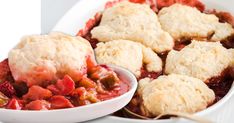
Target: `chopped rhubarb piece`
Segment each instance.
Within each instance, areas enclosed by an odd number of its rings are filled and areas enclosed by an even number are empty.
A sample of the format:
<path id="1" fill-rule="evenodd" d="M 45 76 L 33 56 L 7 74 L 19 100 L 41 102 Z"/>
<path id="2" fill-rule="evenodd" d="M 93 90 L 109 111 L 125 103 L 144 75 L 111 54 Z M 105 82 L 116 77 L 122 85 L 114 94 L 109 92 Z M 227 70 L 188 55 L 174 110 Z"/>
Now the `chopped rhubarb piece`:
<path id="1" fill-rule="evenodd" d="M 33 101 L 27 104 L 25 107 L 27 110 L 49 110 L 51 106 L 52 105 L 48 102 L 44 100 L 37 100 Z"/>
<path id="2" fill-rule="evenodd" d="M 7 102 L 8 104 L 9 98 L 2 93 L 0 91 L 0 107 L 2 107 L 6 106 Z"/>
<path id="3" fill-rule="evenodd" d="M 129 0 L 130 2 L 137 3 L 143 3 L 147 0 Z"/>
<path id="4" fill-rule="evenodd" d="M 47 87 L 47 88 L 53 92 L 54 94 L 63 95 L 68 95 L 72 93 L 72 92 L 75 88 L 75 83 L 71 78 L 71 77 L 67 75 L 66 74 L 62 80 L 58 80 L 56 84 L 55 85 L 51 85 Z"/>
<path id="5" fill-rule="evenodd" d="M 1 92 L 8 97 L 11 97 L 15 95 L 15 91 L 14 87 L 11 85 L 12 84 L 7 81 L 6 81 L 0 84 L 0 92 Z"/>
<path id="6" fill-rule="evenodd" d="M 117 86 L 119 86 L 119 79 L 116 74 L 117 73 L 111 72 L 113 71 L 108 71 L 105 75 L 101 76 L 99 80 L 100 80 L 100 82 L 104 85 L 106 89 L 111 89 Z"/>
<path id="7" fill-rule="evenodd" d="M 23 106 L 22 102 L 14 98 L 12 98 L 7 105 L 6 109 L 7 108 L 8 109 L 21 110 Z"/>
<path id="8" fill-rule="evenodd" d="M 83 77 L 81 81 L 80 80 L 78 84 L 80 87 L 91 88 L 95 88 L 97 86 L 95 82 L 92 80 L 86 77 Z"/>
<path id="9" fill-rule="evenodd" d="M 96 90 L 90 90 L 92 89 L 87 90 L 83 87 L 79 87 L 75 89 L 73 93 L 74 94 L 72 95 L 77 97 L 78 105 L 86 105 L 88 102 L 88 104 L 93 103 L 99 102 L 101 100 L 97 99 L 97 94 Z"/>
<path id="10" fill-rule="evenodd" d="M 212 14 L 214 14 L 218 17 L 221 22 L 226 22 L 230 24 L 234 27 L 234 15 L 233 17 L 231 13 L 222 11 L 218 12 L 214 10 L 213 10 Z"/>
<path id="11" fill-rule="evenodd" d="M 86 23 L 85 28 L 80 30 L 79 31 L 77 34 L 77 36 L 82 36 L 82 37 L 88 34 L 90 30 L 94 27 L 100 22 L 102 14 L 100 13 L 96 13 L 94 17 L 94 18 L 89 19 Z"/>
<path id="12" fill-rule="evenodd" d="M 83 87 L 79 87 L 75 89 L 72 94 L 73 96 L 77 96 L 81 97 L 82 100 L 86 99 L 87 92 L 85 88 Z"/>
<path id="13" fill-rule="evenodd" d="M 108 70 L 107 69 L 103 67 L 98 65 L 99 66 L 96 66 L 91 69 L 90 68 L 89 75 L 90 73 L 90 78 L 94 80 L 98 80 L 101 76 L 106 75 L 104 74 L 108 72 Z"/>
<path id="14" fill-rule="evenodd" d="M 51 98 L 49 102 L 51 103 L 51 108 L 54 109 L 69 108 L 70 108 L 74 107 L 72 103 L 66 98 L 63 96 L 58 95 L 51 97 Z"/>
<path id="15" fill-rule="evenodd" d="M 28 93 L 24 95 L 23 94 L 23 99 L 26 100 L 33 100 L 31 101 L 36 100 L 41 100 L 50 98 L 52 96 L 52 92 L 50 90 L 42 88 L 42 87 L 35 85 L 31 87 L 30 86 Z"/>
<path id="16" fill-rule="evenodd" d="M 194 4 L 193 6 L 195 7 L 202 12 L 205 10 L 205 5 L 201 2 L 197 0 Z"/>

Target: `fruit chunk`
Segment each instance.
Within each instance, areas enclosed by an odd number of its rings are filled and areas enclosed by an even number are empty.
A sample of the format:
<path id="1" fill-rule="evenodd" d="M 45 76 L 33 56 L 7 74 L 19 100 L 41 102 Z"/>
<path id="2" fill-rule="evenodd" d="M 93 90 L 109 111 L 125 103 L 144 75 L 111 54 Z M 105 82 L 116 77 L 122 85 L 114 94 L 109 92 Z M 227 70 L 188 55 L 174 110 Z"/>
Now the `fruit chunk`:
<path id="1" fill-rule="evenodd" d="M 14 98 L 12 98 L 7 105 L 7 107 L 5 108 L 10 109 L 17 110 L 21 110 L 23 106 L 22 102 Z"/>
<path id="2" fill-rule="evenodd" d="M 7 81 L 6 81 L 0 84 L 0 92 L 1 92 L 8 97 L 11 97 L 15 95 L 15 90 L 13 86 Z"/>
<path id="3" fill-rule="evenodd" d="M 58 95 L 51 97 L 51 98 L 49 102 L 51 103 L 51 108 L 54 109 L 69 108 L 70 108 L 74 107 L 72 103 L 66 98 L 63 96 Z"/>
<path id="4" fill-rule="evenodd" d="M 77 102 L 78 100 L 79 105 L 86 105 L 91 103 L 95 103 L 100 101 L 101 100 L 97 99 L 97 92 L 93 90 L 89 89 L 91 90 L 88 90 L 83 87 L 79 87 L 74 90 L 72 95 L 76 97 L 77 97 Z"/>
<path id="5" fill-rule="evenodd" d="M 137 3 L 143 3 L 147 0 L 129 0 L 130 2 Z"/>
<path id="6" fill-rule="evenodd" d="M 26 105 L 25 108 L 28 110 L 49 110 L 51 105 L 50 103 L 44 100 L 36 100 L 34 101 L 33 101 Z"/>
<path id="7" fill-rule="evenodd" d="M 52 96 L 52 92 L 50 90 L 42 88 L 42 87 L 35 85 L 31 87 L 30 86 L 28 93 L 23 96 L 23 99 L 26 100 L 33 100 L 31 101 L 36 100 L 41 100 L 50 98 Z"/>
<path id="8" fill-rule="evenodd" d="M 9 99 L 9 98 L 2 93 L 0 91 L 0 107 L 3 107 L 8 103 Z"/>
<path id="9" fill-rule="evenodd" d="M 10 69 L 8 63 L 8 59 L 6 59 L 1 62 L 0 63 L 0 82 L 3 82 L 9 80 L 13 80 Z"/>
<path id="10" fill-rule="evenodd" d="M 12 85 L 14 88 L 16 92 L 17 97 L 21 97 L 27 93 L 28 92 L 28 88 L 26 84 L 27 83 L 22 82 L 18 83 L 20 82 L 14 82 L 16 83 L 12 83 Z"/>
<path id="11" fill-rule="evenodd" d="M 71 93 L 75 88 L 75 84 L 73 80 L 72 80 L 70 76 L 67 75 L 66 74 L 62 80 L 58 80 L 56 84 L 52 85 L 49 85 L 47 88 L 53 92 L 54 94 L 61 95 L 67 95 L 71 94 Z"/>
<path id="12" fill-rule="evenodd" d="M 119 85 L 119 79 L 116 74 L 117 73 L 115 73 L 106 66 L 97 66 L 93 67 L 89 72 L 91 80 L 92 79 L 99 82 L 104 85 L 104 86 L 106 89 L 110 89 Z"/>
<path id="13" fill-rule="evenodd" d="M 78 85 L 81 87 L 90 88 L 95 88 L 97 86 L 95 82 L 90 79 L 86 77 L 84 77 L 80 80 L 82 81 L 79 81 Z"/>

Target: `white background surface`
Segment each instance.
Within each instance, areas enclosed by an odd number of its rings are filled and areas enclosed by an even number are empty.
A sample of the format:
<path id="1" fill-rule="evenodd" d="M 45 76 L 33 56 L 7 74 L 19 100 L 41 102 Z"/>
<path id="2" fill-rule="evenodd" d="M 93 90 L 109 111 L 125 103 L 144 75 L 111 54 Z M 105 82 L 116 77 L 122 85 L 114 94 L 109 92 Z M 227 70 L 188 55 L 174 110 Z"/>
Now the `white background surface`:
<path id="1" fill-rule="evenodd" d="M 30 34 L 37 34 L 41 32 L 41 25 L 40 18 L 41 13 L 40 8 L 41 3 L 40 0 L 1 0 L 0 3 L 0 43 L 1 41 L 0 50 L 0 60 L 1 60 L 7 56 L 8 49 L 12 48 L 15 44 L 23 35 Z"/>
<path id="2" fill-rule="evenodd" d="M 41 6 L 41 1 L 39 0 L 1 0 L 0 3 L 0 34 L 1 32 L 0 39 L 1 44 L 0 47 L 0 60 L 1 60 L 7 56 L 7 53 L 5 49 L 9 49 L 13 47 L 15 44 L 16 40 L 19 40 L 21 36 L 28 34 L 39 34 L 42 30 L 42 34 L 43 33 L 49 32 L 51 28 L 55 25 L 56 21 L 59 20 L 68 9 L 79 0 L 42 0 L 42 6 L 41 8 L 40 4 Z M 224 123 L 230 123 L 234 122 L 232 120 L 234 116 L 234 97 L 232 97 L 230 101 L 224 106 L 222 111 L 218 112 L 221 116 L 219 121 L 227 121 Z M 222 112 L 227 112 L 225 113 Z M 221 119 L 226 119 L 224 120 Z"/>
<path id="3" fill-rule="evenodd" d="M 47 33 L 53 28 L 56 23 L 74 4 L 80 0 L 41 0 L 41 24 L 42 22 L 41 26 L 42 34 Z"/>

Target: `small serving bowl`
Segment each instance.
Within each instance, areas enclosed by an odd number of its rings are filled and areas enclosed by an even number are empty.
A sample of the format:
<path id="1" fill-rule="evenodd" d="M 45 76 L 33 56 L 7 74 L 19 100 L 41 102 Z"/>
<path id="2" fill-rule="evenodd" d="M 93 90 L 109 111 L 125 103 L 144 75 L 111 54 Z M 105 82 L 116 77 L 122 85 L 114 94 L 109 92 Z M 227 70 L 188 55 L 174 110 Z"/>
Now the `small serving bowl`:
<path id="1" fill-rule="evenodd" d="M 109 100 L 92 104 L 87 105 L 73 108 L 62 109 L 52 110 L 34 111 L 24 110 L 18 110 L 0 109 L 0 121 L 5 122 L 14 123 L 12 122 L 19 123 L 68 123 L 80 122 L 89 120 L 105 116 L 114 112 L 122 108 L 129 103 L 133 96 L 137 88 L 137 81 L 135 77 L 132 73 L 125 69 L 120 67 L 112 66 L 108 66 L 111 68 L 117 73 L 121 80 L 128 81 L 130 85 L 129 91 L 124 94 Z"/>
<path id="2" fill-rule="evenodd" d="M 52 30 L 53 31 L 59 31 L 73 35 L 76 35 L 79 30 L 84 28 L 85 27 L 85 23 L 91 18 L 98 12 L 104 10 L 104 6 L 106 2 L 111 0 L 81 0 L 71 8 L 61 19 L 55 26 Z M 195 115 L 206 118 L 213 121 L 218 122 L 229 122 L 227 121 L 223 121 L 227 119 L 224 118 L 230 115 L 225 113 L 220 112 L 223 110 L 221 110 L 232 96 L 234 95 L 234 85 L 232 85 L 232 86 L 228 93 L 219 101 L 215 104 L 204 110 L 196 113 Z M 93 121 L 88 122 L 99 123 L 119 122 L 124 123 L 143 123 L 141 122 L 148 123 L 167 123 L 184 122 L 188 123 L 187 122 L 189 121 L 181 118 L 172 119 L 158 120 L 143 120 L 124 118 L 113 116 L 106 116 L 106 117 L 98 119 Z M 210 9 L 214 9 L 227 11 L 233 14 L 234 14 L 234 10 L 233 6 L 234 2 L 233 0 L 220 1 L 216 0 L 202 0 L 202 1 L 206 6 L 206 8 Z M 230 116 L 231 118 L 231 113 Z"/>

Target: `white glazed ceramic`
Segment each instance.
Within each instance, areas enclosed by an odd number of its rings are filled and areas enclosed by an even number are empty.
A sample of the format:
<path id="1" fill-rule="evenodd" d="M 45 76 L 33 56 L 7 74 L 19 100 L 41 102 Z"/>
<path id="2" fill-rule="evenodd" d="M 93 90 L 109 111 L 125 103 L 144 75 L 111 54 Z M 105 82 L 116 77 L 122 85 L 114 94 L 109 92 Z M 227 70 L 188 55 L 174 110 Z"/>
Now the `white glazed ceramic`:
<path id="1" fill-rule="evenodd" d="M 111 1 L 109 0 L 81 0 L 68 11 L 64 16 L 56 25 L 52 31 L 59 31 L 73 35 L 76 35 L 77 32 L 84 27 L 87 20 L 94 16 L 96 12 L 101 11 L 104 9 L 104 5 L 107 1 Z M 213 121 L 219 121 L 220 116 L 231 116 L 231 114 L 221 114 L 221 108 L 222 110 L 224 104 L 229 100 L 232 95 L 234 95 L 234 84 L 231 89 L 227 95 L 221 100 L 217 103 L 205 110 L 197 113 L 195 115 L 207 118 Z M 125 123 L 143 123 L 141 122 L 148 123 L 164 123 L 187 122 L 189 122 L 183 119 L 178 119 L 159 120 L 155 121 L 151 120 L 137 120 L 125 118 L 121 118 L 113 116 L 105 116 L 107 117 L 97 119 L 92 121 L 89 121 L 89 123 L 120 123 L 118 122 Z M 207 8 L 214 8 L 218 10 L 224 10 L 230 12 L 234 15 L 234 9 L 233 4 L 234 6 L 234 0 L 224 0 L 226 1 L 218 0 L 202 0 L 203 3 L 205 3 Z M 225 123 L 223 120 L 221 121 Z"/>
<path id="2" fill-rule="evenodd" d="M 109 100 L 88 105 L 74 108 L 43 111 L 26 111 L 18 110 L 0 109 L 0 121 L 10 123 L 69 123 L 80 122 L 89 120 L 105 116 L 120 109 L 126 105 L 131 99 L 137 87 L 137 81 L 134 75 L 127 70 L 119 67 L 114 66 L 110 66 L 112 69 L 120 75 L 120 78 L 130 82 L 130 90 L 126 93 L 118 97 Z"/>

